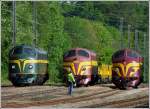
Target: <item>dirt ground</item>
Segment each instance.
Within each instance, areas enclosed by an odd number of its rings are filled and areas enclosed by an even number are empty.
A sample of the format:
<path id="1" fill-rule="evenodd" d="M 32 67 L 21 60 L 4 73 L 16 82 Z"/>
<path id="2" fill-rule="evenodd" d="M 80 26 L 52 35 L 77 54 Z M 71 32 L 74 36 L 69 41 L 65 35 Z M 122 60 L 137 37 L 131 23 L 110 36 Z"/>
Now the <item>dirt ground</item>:
<path id="1" fill-rule="evenodd" d="M 120 89 L 116 88 L 113 84 L 99 84 L 94 86 L 84 87 L 74 88 L 73 94 L 71 96 L 67 95 L 67 87 L 63 86 L 47 86 L 49 85 L 43 86 L 37 86 L 23 87 L 19 87 L 9 86 L 1 87 L 1 102 L 2 108 L 34 108 L 38 107 L 45 108 L 56 108 L 60 107 L 65 108 L 77 108 L 81 107 L 86 108 L 97 108 L 108 107 L 115 108 L 120 107 L 124 108 L 133 107 L 138 107 L 142 108 L 147 107 L 148 109 L 149 103 L 149 88 L 147 84 L 141 84 L 138 89 L 118 90 Z"/>

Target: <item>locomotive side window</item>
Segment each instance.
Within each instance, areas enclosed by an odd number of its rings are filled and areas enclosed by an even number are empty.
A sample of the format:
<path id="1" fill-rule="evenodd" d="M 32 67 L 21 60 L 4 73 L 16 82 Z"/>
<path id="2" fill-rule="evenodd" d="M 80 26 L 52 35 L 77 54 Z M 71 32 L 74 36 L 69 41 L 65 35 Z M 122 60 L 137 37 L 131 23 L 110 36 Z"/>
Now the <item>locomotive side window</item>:
<path id="1" fill-rule="evenodd" d="M 89 53 L 83 50 L 79 50 L 78 53 L 79 56 L 89 57 Z"/>
<path id="2" fill-rule="evenodd" d="M 128 57 L 135 58 L 141 57 L 139 54 L 133 51 L 128 51 L 127 54 Z"/>
<path id="3" fill-rule="evenodd" d="M 72 50 L 70 51 L 66 53 L 65 53 L 64 57 L 71 57 L 76 55 L 75 50 Z"/>
<path id="4" fill-rule="evenodd" d="M 114 54 L 113 58 L 120 58 L 124 56 L 124 51 L 118 51 L 118 52 Z"/>

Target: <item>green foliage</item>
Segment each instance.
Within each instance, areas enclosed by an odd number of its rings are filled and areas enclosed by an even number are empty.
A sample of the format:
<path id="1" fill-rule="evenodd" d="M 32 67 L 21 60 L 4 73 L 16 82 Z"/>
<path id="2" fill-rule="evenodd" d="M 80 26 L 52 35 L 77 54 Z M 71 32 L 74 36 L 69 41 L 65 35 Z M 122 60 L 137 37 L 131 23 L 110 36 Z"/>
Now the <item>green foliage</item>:
<path id="1" fill-rule="evenodd" d="M 63 29 L 64 27 L 64 19 L 60 12 L 59 4 L 56 2 L 52 2 L 48 4 L 43 2 L 40 3 L 42 4 L 38 4 L 38 13 L 39 11 L 38 18 L 38 22 L 43 25 L 39 26 L 38 31 L 40 34 L 38 38 L 39 42 L 39 47 L 43 48 L 48 51 L 49 65 L 50 82 L 51 81 L 58 82 L 62 78 L 59 78 L 60 73 L 62 73 L 62 71 L 58 71 L 61 69 L 63 57 L 62 57 L 64 52 L 70 45 L 69 41 L 68 43 L 69 38 L 66 33 L 65 33 Z"/>
<path id="2" fill-rule="evenodd" d="M 68 33 L 72 40 L 72 47 L 81 47 L 91 49 L 93 49 L 99 45 L 98 43 L 99 42 L 94 40 L 97 40 L 97 35 L 96 37 L 94 29 L 89 20 L 82 19 L 78 17 L 73 17 L 71 18 L 66 18 L 65 21 L 65 31 Z"/>
<path id="3" fill-rule="evenodd" d="M 8 53 L 11 46 L 11 36 L 10 38 L 11 34 L 11 18 L 8 16 L 10 16 L 10 12 L 8 11 L 6 11 L 10 9 L 9 4 L 10 6 L 10 2 L 2 2 L 2 9 L 4 9 L 6 10 L 2 10 L 1 14 L 2 14 L 1 20 L 2 18 L 1 23 L 2 30 L 1 32 L 2 36 L 1 34 L 1 52 L 2 50 L 1 57 L 2 61 L 1 65 L 1 69 L 2 73 L 1 74 L 2 78 L 2 82 L 5 82 L 8 78 L 7 79 L 8 70 L 7 65 L 8 67 Z"/>

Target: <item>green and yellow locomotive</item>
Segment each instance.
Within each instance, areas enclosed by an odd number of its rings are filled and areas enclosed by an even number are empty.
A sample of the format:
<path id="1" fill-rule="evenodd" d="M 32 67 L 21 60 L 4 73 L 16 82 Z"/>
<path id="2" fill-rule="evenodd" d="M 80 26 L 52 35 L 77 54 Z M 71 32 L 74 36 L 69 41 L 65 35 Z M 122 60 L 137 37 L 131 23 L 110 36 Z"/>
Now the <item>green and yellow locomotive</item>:
<path id="1" fill-rule="evenodd" d="M 48 67 L 47 52 L 46 52 L 42 50 L 37 49 L 37 48 L 25 45 L 18 45 L 20 46 L 16 46 L 10 50 L 9 57 L 9 79 L 12 83 L 14 86 L 27 85 L 41 85 L 49 78 L 48 73 Z"/>

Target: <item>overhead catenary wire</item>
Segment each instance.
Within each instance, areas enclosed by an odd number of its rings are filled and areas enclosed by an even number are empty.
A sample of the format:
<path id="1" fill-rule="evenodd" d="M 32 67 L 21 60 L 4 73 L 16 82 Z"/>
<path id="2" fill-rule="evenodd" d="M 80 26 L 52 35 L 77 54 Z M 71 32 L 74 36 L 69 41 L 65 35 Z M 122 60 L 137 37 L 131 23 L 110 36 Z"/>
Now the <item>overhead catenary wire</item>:
<path id="1" fill-rule="evenodd" d="M 119 25 L 119 21 L 120 17 L 116 18 L 116 17 L 110 15 L 112 18 L 107 19 L 107 22 L 113 22 Z M 16 14 L 17 19 L 21 19 L 25 21 L 30 23 L 31 24 L 35 23 L 34 22 L 31 18 L 31 20 L 25 18 L 21 16 L 17 13 Z M 123 20 L 124 24 L 123 28 L 126 29 L 127 29 L 126 25 L 128 25 L 128 23 L 124 18 L 124 22 Z M 38 20 L 35 24 L 40 25 L 38 26 L 43 26 L 46 24 L 43 23 L 39 23 Z M 133 25 L 131 25 L 131 31 L 132 31 L 137 28 Z M 6 11 L 11 13 L 11 11 L 6 9 L 1 9 L 2 11 Z M 136 25 L 139 24 L 141 23 L 142 25 L 142 23 L 137 21 L 133 23 Z M 142 29 L 144 28 L 138 28 L 138 30 Z M 0 19 L 3 20 L 3 18 Z"/>
<path id="2" fill-rule="evenodd" d="M 120 48 L 122 49 L 124 45 L 123 44 L 123 18 L 124 17 L 120 18 L 120 24 L 119 29 L 120 27 Z"/>
<path id="3" fill-rule="evenodd" d="M 144 39 L 143 43 L 144 41 L 143 45 L 144 49 L 143 47 L 144 51 L 144 82 L 146 82 L 147 81 L 146 76 L 146 33 L 144 33 Z"/>
<path id="4" fill-rule="evenodd" d="M 35 23 L 34 22 L 31 18 L 31 20 L 25 18 L 21 16 L 17 13 L 15 13 L 18 20 L 19 18 L 30 23 L 31 24 Z M 1 9 L 3 12 L 3 10 L 11 13 L 13 11 L 5 9 Z M 40 26 L 44 25 L 42 26 L 46 25 L 38 22 L 36 22 L 37 25 L 42 25 Z M 0 19 L 3 20 L 4 20 L 4 18 Z"/>
<path id="5" fill-rule="evenodd" d="M 36 2 L 34 1 L 32 1 L 32 9 L 33 23 L 33 31 L 34 35 L 33 40 L 33 46 L 36 47 L 37 47 L 37 26 L 36 21 L 37 23 L 37 17 L 36 6 Z"/>
<path id="6" fill-rule="evenodd" d="M 12 18 L 13 26 L 12 24 L 13 28 L 12 26 L 13 35 L 13 39 L 12 40 L 13 48 L 16 44 L 16 2 L 14 1 L 12 2 L 13 6 L 12 9 L 13 7 L 12 12 Z"/>
<path id="7" fill-rule="evenodd" d="M 130 31 L 131 25 L 128 25 L 128 48 L 130 48 Z"/>
<path id="8" fill-rule="evenodd" d="M 135 45 L 134 49 L 137 50 L 138 50 L 138 31 L 139 30 L 135 29 L 135 37 L 134 44 L 135 42 L 134 47 Z"/>

